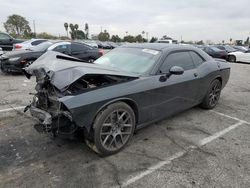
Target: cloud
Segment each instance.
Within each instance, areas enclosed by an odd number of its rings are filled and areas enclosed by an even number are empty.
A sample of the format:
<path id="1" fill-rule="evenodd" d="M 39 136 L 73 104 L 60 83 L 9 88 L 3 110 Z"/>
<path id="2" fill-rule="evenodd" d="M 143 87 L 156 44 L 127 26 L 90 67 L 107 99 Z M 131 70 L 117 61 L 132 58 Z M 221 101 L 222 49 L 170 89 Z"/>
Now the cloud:
<path id="1" fill-rule="evenodd" d="M 6 21 L 7 16 L 14 14 L 19 14 L 27 18 L 32 23 L 35 19 L 37 32 L 45 31 L 57 35 L 65 35 L 63 24 L 64 22 L 73 23 L 77 23 L 83 30 L 85 22 L 89 23 L 91 33 L 99 33 L 101 28 L 106 29 L 112 34 L 116 34 L 124 36 L 126 31 L 134 35 L 142 32 L 143 30 L 149 32 L 149 36 L 153 36 L 160 37 L 164 35 L 168 35 L 180 40 L 181 36 L 185 40 L 210 40 L 214 41 L 229 40 L 229 38 L 238 39 L 246 39 L 250 34 L 250 29 L 249 25 L 250 21 L 249 0 L 229 0 L 225 1 L 209 0 L 159 0 L 155 1 L 149 0 L 100 0 L 96 1 L 76 0 L 72 1 L 64 0 L 57 1 L 47 0 L 38 1 L 28 0 L 1 0 L 0 23 L 0 30 L 4 30 L 2 23 Z"/>

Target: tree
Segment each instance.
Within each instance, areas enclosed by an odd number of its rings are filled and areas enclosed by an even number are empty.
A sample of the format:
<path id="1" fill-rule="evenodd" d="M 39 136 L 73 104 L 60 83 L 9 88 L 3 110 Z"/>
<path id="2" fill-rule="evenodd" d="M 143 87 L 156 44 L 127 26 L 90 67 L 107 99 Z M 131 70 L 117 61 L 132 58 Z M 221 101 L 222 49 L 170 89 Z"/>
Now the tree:
<path id="1" fill-rule="evenodd" d="M 172 40 L 172 38 L 167 36 L 168 35 L 165 35 L 160 39 L 165 40 Z"/>
<path id="2" fill-rule="evenodd" d="M 126 42 L 131 42 L 129 43 L 135 42 L 135 37 L 131 35 L 128 35 L 124 37 L 123 41 Z"/>
<path id="3" fill-rule="evenodd" d="M 144 42 L 143 38 L 141 34 L 140 34 L 135 37 L 135 41 L 140 43 Z"/>
<path id="4" fill-rule="evenodd" d="M 108 30 L 104 30 L 104 32 L 100 32 L 98 36 L 98 39 L 101 41 L 108 41 L 110 37 L 110 34 L 106 31 Z"/>
<path id="5" fill-rule="evenodd" d="M 79 27 L 78 24 L 75 24 L 74 26 L 75 30 L 78 30 Z"/>
<path id="6" fill-rule="evenodd" d="M 69 26 L 71 30 L 70 32 L 71 38 L 73 41 L 75 38 L 75 27 L 71 22 Z"/>
<path id="7" fill-rule="evenodd" d="M 89 28 L 88 23 L 85 23 L 85 27 L 84 31 L 85 29 L 85 35 L 87 40 L 89 37 Z"/>
<path id="8" fill-rule="evenodd" d="M 66 29 L 67 36 L 68 38 L 68 27 L 69 27 L 68 23 L 64 23 L 65 31 Z"/>
<path id="9" fill-rule="evenodd" d="M 37 34 L 38 39 L 39 38 L 46 39 L 57 39 L 57 37 L 53 35 L 49 34 L 45 32 L 44 32 Z"/>
<path id="10" fill-rule="evenodd" d="M 204 44 L 203 40 L 196 42 L 197 45 L 204 45 Z"/>
<path id="11" fill-rule="evenodd" d="M 75 33 L 75 38 L 78 39 L 85 39 L 86 38 L 86 34 L 81 30 L 76 30 Z"/>
<path id="12" fill-rule="evenodd" d="M 26 35 L 31 33 L 31 29 L 29 25 L 29 22 L 23 17 L 19 15 L 14 14 L 10 16 L 8 16 L 7 20 L 4 24 L 4 27 L 6 31 L 14 36 L 23 37 Z"/>
<path id="13" fill-rule="evenodd" d="M 111 41 L 116 42 L 121 42 L 123 40 L 117 35 L 112 35 L 111 37 Z"/>
<path id="14" fill-rule="evenodd" d="M 230 38 L 230 45 L 232 42 L 232 38 Z"/>
<path id="15" fill-rule="evenodd" d="M 150 41 L 150 43 L 153 43 L 157 41 L 158 39 L 156 37 L 152 37 Z"/>
<path id="16" fill-rule="evenodd" d="M 244 43 L 245 45 L 249 45 L 249 37 L 247 37 L 246 41 Z"/>

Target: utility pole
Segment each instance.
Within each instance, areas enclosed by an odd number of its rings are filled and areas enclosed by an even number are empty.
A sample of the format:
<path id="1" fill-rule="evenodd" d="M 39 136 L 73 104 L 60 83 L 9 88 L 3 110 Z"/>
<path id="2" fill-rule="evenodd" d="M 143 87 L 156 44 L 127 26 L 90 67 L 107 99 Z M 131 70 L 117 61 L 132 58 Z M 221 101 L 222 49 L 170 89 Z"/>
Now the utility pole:
<path id="1" fill-rule="evenodd" d="M 33 24 L 34 36 L 36 39 L 36 31 L 35 24 L 35 20 L 33 20 Z"/>

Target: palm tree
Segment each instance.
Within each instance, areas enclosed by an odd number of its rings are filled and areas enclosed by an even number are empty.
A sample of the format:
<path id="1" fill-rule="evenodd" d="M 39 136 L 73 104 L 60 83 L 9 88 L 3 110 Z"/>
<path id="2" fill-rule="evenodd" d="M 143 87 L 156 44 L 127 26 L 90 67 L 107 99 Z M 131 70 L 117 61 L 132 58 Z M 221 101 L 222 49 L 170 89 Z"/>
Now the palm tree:
<path id="1" fill-rule="evenodd" d="M 232 44 L 232 38 L 230 38 L 230 44 Z"/>
<path id="2" fill-rule="evenodd" d="M 79 27 L 78 24 L 75 24 L 74 28 L 75 28 L 77 31 Z"/>
<path id="3" fill-rule="evenodd" d="M 75 28 L 73 24 L 71 22 L 69 26 L 69 27 L 71 30 L 71 39 L 74 39 L 75 37 L 75 31 L 74 33 Z"/>
<path id="4" fill-rule="evenodd" d="M 64 23 L 65 31 L 66 29 L 67 36 L 68 38 L 68 27 L 69 27 L 68 23 Z"/>
<path id="5" fill-rule="evenodd" d="M 145 35 L 145 31 L 142 31 L 142 37 L 145 38 L 144 35 Z"/>
<path id="6" fill-rule="evenodd" d="M 88 23 L 85 23 L 85 27 L 86 39 L 88 39 L 89 32 L 89 28 Z"/>

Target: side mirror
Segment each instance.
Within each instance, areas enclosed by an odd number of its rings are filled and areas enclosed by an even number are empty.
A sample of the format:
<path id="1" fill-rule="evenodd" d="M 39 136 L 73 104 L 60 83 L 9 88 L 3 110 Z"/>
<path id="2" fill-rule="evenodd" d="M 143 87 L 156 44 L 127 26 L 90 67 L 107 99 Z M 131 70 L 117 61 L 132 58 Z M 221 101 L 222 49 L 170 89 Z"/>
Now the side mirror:
<path id="1" fill-rule="evenodd" d="M 170 68 L 169 73 L 175 75 L 180 75 L 184 73 L 184 69 L 182 67 L 176 66 L 174 66 Z"/>
<path id="2" fill-rule="evenodd" d="M 160 77 L 159 81 L 161 82 L 165 82 L 171 75 L 180 75 L 184 73 L 184 69 L 182 67 L 176 66 L 174 66 L 170 68 L 169 73 L 168 73 L 165 75 Z"/>
<path id="3" fill-rule="evenodd" d="M 13 41 L 13 38 L 9 38 L 9 41 Z"/>

